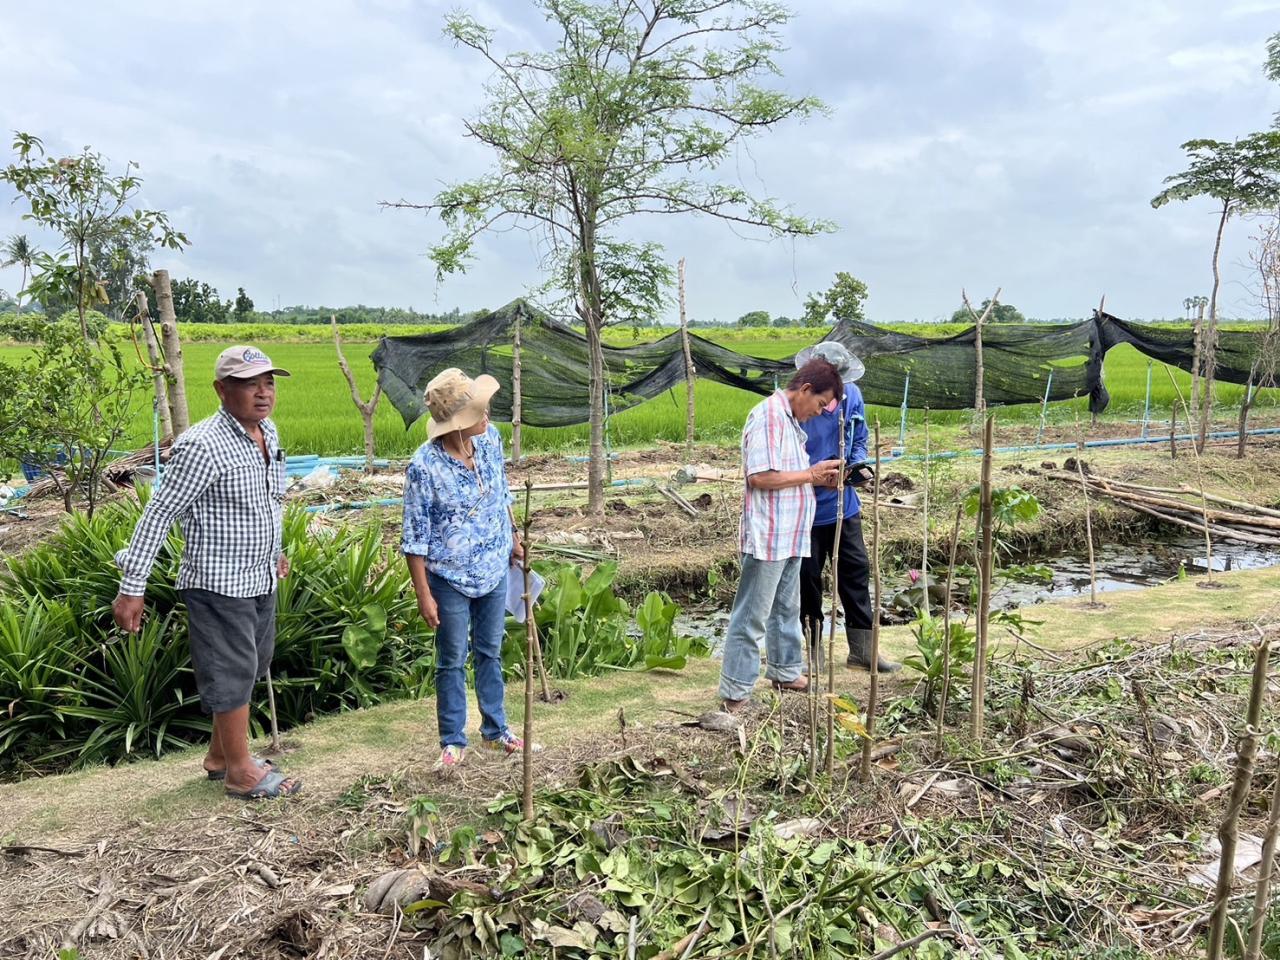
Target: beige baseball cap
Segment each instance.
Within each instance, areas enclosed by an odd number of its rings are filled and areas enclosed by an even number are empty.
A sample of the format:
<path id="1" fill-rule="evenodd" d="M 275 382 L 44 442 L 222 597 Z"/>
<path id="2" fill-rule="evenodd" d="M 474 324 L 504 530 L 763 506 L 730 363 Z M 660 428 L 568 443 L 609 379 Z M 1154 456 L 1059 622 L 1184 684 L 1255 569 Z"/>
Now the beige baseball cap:
<path id="1" fill-rule="evenodd" d="M 428 425 L 428 439 L 432 440 L 446 433 L 471 427 L 480 421 L 484 415 L 488 402 L 500 387 L 499 381 L 485 373 L 473 379 L 457 368 L 448 368 L 435 376 L 427 385 L 424 396 L 430 417 Z"/>
<path id="2" fill-rule="evenodd" d="M 255 347 L 244 345 L 237 345 L 228 348 L 221 353 L 217 359 L 214 372 L 215 380 L 221 380 L 227 378 L 250 378 L 266 373 L 281 376 L 291 376 L 287 370 L 275 366 L 267 355 Z"/>

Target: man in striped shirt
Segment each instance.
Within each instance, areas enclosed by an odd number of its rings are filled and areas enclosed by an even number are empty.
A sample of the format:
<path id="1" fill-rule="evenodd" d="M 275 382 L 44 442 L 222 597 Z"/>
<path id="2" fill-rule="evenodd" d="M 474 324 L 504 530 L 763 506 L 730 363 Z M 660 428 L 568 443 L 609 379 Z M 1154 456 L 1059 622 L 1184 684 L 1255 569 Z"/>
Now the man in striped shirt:
<path id="1" fill-rule="evenodd" d="M 759 675 L 761 638 L 766 644 L 766 675 L 777 689 L 799 691 L 807 689 L 808 680 L 803 676 L 802 639 L 799 615 L 799 572 L 802 559 L 810 553 L 810 532 L 815 510 L 814 486 L 835 485 L 841 465 L 837 458 L 810 466 L 802 423 L 843 395 L 843 384 L 834 365 L 817 358 L 802 366 L 785 389 L 776 392 L 751 410 L 743 429 L 742 454 L 746 485 L 740 528 L 741 575 L 728 626 L 719 692 L 727 710 L 739 709 L 749 698 Z"/>
<path id="2" fill-rule="evenodd" d="M 117 626 L 135 634 L 141 627 L 147 578 L 175 520 L 182 529 L 184 544 L 176 586 L 187 608 L 192 665 L 203 710 L 213 716 L 213 733 L 204 766 L 210 780 L 225 780 L 226 794 L 244 799 L 287 796 L 299 791 L 301 782 L 272 769 L 270 762 L 251 757 L 248 746 L 249 700 L 255 680 L 266 675 L 274 651 L 276 584 L 288 574 L 288 562 L 282 551 L 282 519 L 286 463 L 271 416 L 275 403 L 275 375 L 289 376 L 254 347 L 236 346 L 223 351 L 216 362 L 214 387 L 222 403 L 218 412 L 187 430 L 174 442 L 164 474 L 142 514 L 128 547 L 115 556 L 123 578 L 112 611 Z"/>

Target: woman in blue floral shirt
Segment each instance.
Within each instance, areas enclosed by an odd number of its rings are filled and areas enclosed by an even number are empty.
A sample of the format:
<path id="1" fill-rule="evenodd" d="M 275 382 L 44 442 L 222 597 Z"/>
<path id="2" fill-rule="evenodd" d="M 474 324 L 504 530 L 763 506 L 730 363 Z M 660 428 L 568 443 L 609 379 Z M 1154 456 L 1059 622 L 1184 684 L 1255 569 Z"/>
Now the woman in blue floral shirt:
<path id="1" fill-rule="evenodd" d="M 514 526 L 501 437 L 488 418 L 488 403 L 500 384 L 486 374 L 473 380 L 454 367 L 433 377 L 424 394 L 430 416 L 427 441 L 415 452 L 406 474 L 402 544 L 422 616 L 436 631 L 437 714 L 441 747 L 440 768 L 450 768 L 462 763 L 467 745 L 465 667 L 470 640 L 484 746 L 511 754 L 522 750 L 523 742 L 508 729 L 505 715 L 501 649 L 504 635 L 506 587 L 510 562 L 523 556 Z"/>

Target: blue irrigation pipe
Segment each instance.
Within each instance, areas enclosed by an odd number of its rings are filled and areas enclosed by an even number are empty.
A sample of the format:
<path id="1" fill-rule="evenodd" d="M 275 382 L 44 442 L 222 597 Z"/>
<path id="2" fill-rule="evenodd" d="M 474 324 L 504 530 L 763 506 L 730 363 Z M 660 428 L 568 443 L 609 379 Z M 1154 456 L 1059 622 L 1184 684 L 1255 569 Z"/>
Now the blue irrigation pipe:
<path id="1" fill-rule="evenodd" d="M 996 454 L 1013 454 L 1078 450 L 1079 444 L 1072 442 L 1055 443 L 997 447 L 992 452 Z M 1169 442 L 1167 437 L 1147 438 L 1116 438 L 1084 442 L 1085 448 L 1101 448 L 1146 445 Z M 965 456 L 981 456 L 984 451 L 980 448 L 930 454 L 932 459 L 947 459 Z M 1238 439 L 1239 431 L 1217 431 L 1207 434 L 1207 439 L 1216 440 Z M 1246 436 L 1259 436 L 1280 435 L 1280 427 L 1246 430 Z M 912 460 L 923 459 L 920 455 L 895 455 L 885 459 L 896 460 Z M 1175 436 L 1175 440 L 1190 441 L 1195 439 L 1196 434 L 1188 433 Z"/>
<path id="2" fill-rule="evenodd" d="M 1041 441 L 1046 423 L 1047 405 L 1051 390 L 1054 368 L 1050 368 L 1047 380 L 1046 389 L 1042 403 L 1039 424 L 1036 441 L 1037 446 Z"/>
<path id="3" fill-rule="evenodd" d="M 391 497 L 372 500 L 344 502 L 313 505 L 305 507 L 305 512 L 315 514 L 339 511 L 360 510 L 383 506 L 398 506 L 403 504 L 403 497 Z M 650 478 L 628 478 L 611 481 L 607 486 L 613 488 L 644 486 L 652 485 L 655 481 Z"/>

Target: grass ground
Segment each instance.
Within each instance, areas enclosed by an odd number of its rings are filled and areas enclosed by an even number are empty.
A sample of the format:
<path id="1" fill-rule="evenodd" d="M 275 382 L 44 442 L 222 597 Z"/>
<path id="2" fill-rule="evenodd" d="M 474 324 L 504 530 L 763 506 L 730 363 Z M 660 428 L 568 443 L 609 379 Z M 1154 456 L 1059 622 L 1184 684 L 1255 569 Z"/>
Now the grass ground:
<path id="1" fill-rule="evenodd" d="M 96 768 L 45 778 L 0 785 L 0 843 L 79 844 L 127 825 L 233 813 L 240 806 L 203 778 L 198 749 L 112 768 Z M 1103 609 L 1090 609 L 1079 600 L 1041 605 L 1023 611 L 1029 619 L 1044 621 L 1031 635 L 1038 646 L 1062 653 L 1119 637 L 1139 644 L 1164 642 L 1174 633 L 1280 619 L 1280 568 L 1219 575 L 1223 589 L 1203 590 L 1194 579 L 1138 591 L 1106 595 Z M 308 798 L 334 803 L 359 777 L 381 778 L 409 769 L 425 772 L 437 756 L 433 700 L 408 702 L 326 717 L 287 733 L 287 768 L 305 779 Z M 568 699 L 553 705 L 537 703 L 534 716 L 537 738 L 551 752 L 569 751 L 575 742 L 619 738 L 620 714 L 632 738 L 644 738 L 646 728 L 680 721 L 674 710 L 696 715 L 714 707 L 719 661 L 692 661 L 683 672 L 619 673 L 589 680 L 556 682 Z M 489 776 L 512 790 L 518 785 L 519 767 L 481 754 L 477 756 Z M 908 628 L 886 628 L 883 641 L 889 654 L 898 660 L 914 648 Z M 861 703 L 868 687 L 865 673 L 841 673 L 838 686 Z M 514 727 L 523 722 L 522 690 L 508 689 L 508 715 Z M 908 690 L 915 679 L 907 671 L 888 681 L 888 696 Z M 1006 650 L 1015 644 L 1006 634 L 998 641 Z M 479 723 L 471 703 L 471 729 Z"/>

